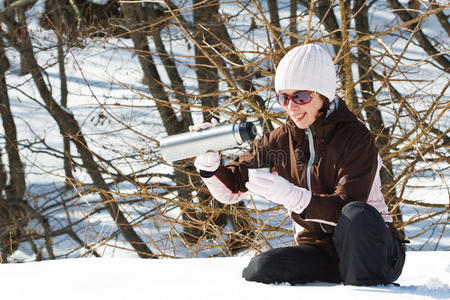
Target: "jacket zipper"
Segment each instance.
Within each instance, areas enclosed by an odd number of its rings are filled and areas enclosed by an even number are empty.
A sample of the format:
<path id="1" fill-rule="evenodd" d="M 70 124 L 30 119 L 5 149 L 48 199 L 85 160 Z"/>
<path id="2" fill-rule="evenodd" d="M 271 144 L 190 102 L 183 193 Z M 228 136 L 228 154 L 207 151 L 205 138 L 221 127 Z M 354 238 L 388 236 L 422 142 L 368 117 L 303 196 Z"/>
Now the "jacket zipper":
<path id="1" fill-rule="evenodd" d="M 307 166 L 307 171 L 306 176 L 308 189 L 312 192 L 311 183 L 311 169 L 314 162 L 315 156 L 314 144 L 312 132 L 308 126 L 306 129 L 308 137 L 309 147 L 310 153 L 310 157 Z"/>
<path id="2" fill-rule="evenodd" d="M 308 162 L 306 174 L 307 180 L 308 189 L 312 192 L 311 183 L 311 173 L 312 165 L 314 164 L 315 156 L 314 142 L 313 135 L 309 127 L 306 128 L 306 129 L 308 137 L 309 147 L 310 153 L 310 157 Z M 323 232 L 327 231 L 323 228 L 322 223 L 318 222 Z"/>
<path id="3" fill-rule="evenodd" d="M 309 127 L 307 127 L 306 130 L 308 136 L 308 140 L 310 153 L 310 157 L 307 166 L 306 174 L 307 184 L 309 190 L 312 194 L 311 179 L 311 170 L 314 163 L 315 158 L 315 154 L 314 145 L 313 135 Z M 330 104 L 330 106 L 327 111 L 326 118 L 334 111 L 337 110 L 338 106 L 338 100 L 336 97 Z M 298 225 L 294 222 L 294 232 L 295 236 L 299 231 L 300 233 L 300 228 L 297 228 Z M 316 221 L 320 226 L 323 232 L 327 232 L 323 227 L 321 222 Z M 335 226 L 334 222 L 333 224 L 329 224 Z M 307 221 L 307 218 L 303 220 Z M 313 222 L 315 221 L 313 220 L 309 220 Z"/>

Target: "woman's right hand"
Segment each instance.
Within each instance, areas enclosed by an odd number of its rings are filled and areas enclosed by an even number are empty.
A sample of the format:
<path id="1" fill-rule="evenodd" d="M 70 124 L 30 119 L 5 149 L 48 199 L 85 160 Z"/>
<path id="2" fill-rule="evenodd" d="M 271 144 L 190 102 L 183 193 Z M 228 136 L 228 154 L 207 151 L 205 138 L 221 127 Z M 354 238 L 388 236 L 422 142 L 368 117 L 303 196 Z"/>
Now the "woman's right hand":
<path id="1" fill-rule="evenodd" d="M 197 156 L 194 162 L 194 166 L 199 170 L 207 171 L 209 172 L 213 172 L 217 170 L 220 164 L 220 154 L 216 151 L 207 151 L 206 153 L 201 155 Z M 189 126 L 189 130 L 192 132 L 204 130 L 213 127 L 217 126 L 219 124 L 217 119 L 213 118 L 210 122 L 206 122 L 196 125 Z"/>

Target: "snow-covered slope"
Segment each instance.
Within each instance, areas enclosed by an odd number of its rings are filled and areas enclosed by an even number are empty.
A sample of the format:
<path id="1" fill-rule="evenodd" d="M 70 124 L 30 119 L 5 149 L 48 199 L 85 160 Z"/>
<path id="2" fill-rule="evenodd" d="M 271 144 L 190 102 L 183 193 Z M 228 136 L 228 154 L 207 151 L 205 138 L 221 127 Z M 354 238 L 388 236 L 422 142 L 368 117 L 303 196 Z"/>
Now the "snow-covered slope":
<path id="1" fill-rule="evenodd" d="M 241 271 L 248 263 L 250 257 L 146 260 L 140 259 L 71 259 L 20 264 L 0 265 L 0 281 L 3 287 L 2 299 L 77 299 L 159 299 L 205 299 L 222 300 L 255 299 L 259 300 L 292 299 L 409 299 L 450 299 L 450 252 L 437 251 L 439 252 L 407 252 L 407 258 L 403 274 L 397 281 L 401 286 L 384 286 L 366 287 L 348 286 L 324 283 L 315 283 L 304 285 L 291 286 L 287 284 L 270 285 L 248 282 L 241 278 Z"/>

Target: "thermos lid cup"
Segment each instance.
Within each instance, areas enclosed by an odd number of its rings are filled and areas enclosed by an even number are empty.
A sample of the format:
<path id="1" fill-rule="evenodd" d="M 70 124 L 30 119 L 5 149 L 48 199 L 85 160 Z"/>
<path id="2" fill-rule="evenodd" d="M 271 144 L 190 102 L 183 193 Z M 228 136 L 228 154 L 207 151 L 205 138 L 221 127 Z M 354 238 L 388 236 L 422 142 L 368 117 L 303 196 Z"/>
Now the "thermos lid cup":
<path id="1" fill-rule="evenodd" d="M 254 176 L 254 172 L 256 171 L 258 172 L 271 173 L 270 169 L 269 167 L 266 167 L 262 168 L 248 168 L 248 176 L 249 178 L 253 176 Z"/>

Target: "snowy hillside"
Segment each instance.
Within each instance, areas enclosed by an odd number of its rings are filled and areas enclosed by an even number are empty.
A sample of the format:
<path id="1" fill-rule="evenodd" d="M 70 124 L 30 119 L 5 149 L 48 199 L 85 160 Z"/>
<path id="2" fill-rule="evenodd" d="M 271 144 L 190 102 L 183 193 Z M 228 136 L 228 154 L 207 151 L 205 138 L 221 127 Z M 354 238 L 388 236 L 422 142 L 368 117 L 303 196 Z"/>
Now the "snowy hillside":
<path id="1" fill-rule="evenodd" d="M 68 300 L 91 299 L 95 300 L 108 299 L 158 299 L 229 300 L 252 299 L 262 300 L 287 299 L 374 299 L 379 300 L 398 299 L 450 299 L 450 252 L 408 252 L 403 273 L 397 281 L 399 287 L 395 285 L 367 287 L 348 286 L 325 283 L 315 283 L 293 286 L 286 284 L 270 285 L 248 282 L 241 278 L 241 271 L 247 264 L 250 257 L 167 260 L 117 259 L 71 259 L 33 263 L 0 265 L 0 281 L 3 287 L 2 299 L 61 299 Z"/>

